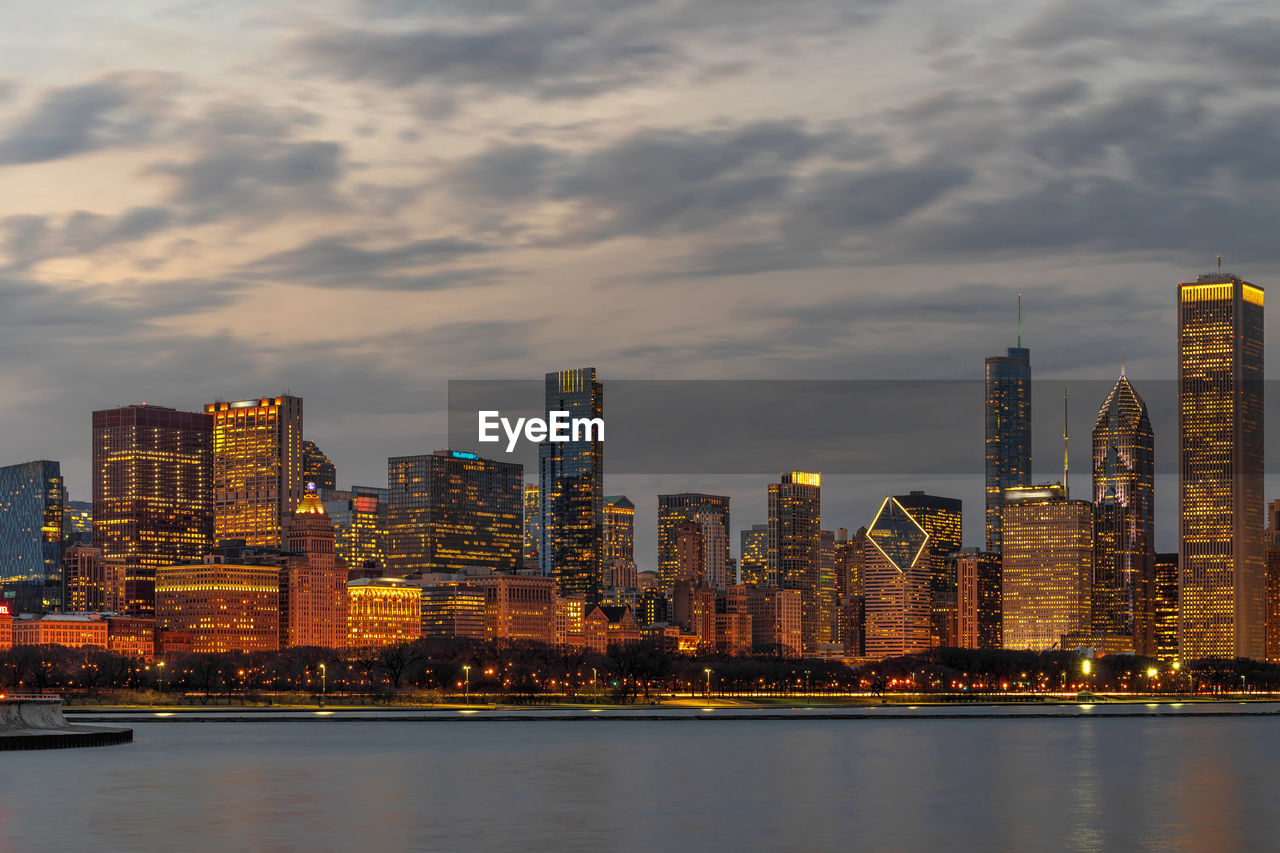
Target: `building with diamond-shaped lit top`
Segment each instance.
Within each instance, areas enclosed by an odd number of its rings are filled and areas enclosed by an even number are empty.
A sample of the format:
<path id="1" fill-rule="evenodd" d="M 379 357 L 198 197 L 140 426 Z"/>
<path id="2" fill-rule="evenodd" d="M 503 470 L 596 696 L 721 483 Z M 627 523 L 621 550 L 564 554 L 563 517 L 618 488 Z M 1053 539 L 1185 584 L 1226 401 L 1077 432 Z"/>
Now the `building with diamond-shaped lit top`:
<path id="1" fill-rule="evenodd" d="M 927 553 L 928 535 L 923 527 L 896 498 L 886 497 L 867 531 L 863 575 L 865 594 L 865 648 L 867 657 L 879 659 L 922 652 L 931 646 L 931 572 Z"/>

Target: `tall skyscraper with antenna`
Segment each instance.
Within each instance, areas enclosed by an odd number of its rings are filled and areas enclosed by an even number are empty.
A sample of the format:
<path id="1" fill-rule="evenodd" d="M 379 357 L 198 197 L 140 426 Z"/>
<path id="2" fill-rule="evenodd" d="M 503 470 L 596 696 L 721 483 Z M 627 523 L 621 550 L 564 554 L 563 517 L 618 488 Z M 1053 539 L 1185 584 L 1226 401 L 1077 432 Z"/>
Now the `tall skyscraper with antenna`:
<path id="1" fill-rule="evenodd" d="M 1263 288 L 1221 271 L 1178 285 L 1179 487 L 1180 502 L 1179 559 L 1179 654 L 1182 659 L 1247 657 L 1263 659 L 1265 574 L 1262 551 L 1264 436 Z"/>
<path id="2" fill-rule="evenodd" d="M 985 501 L 986 551 L 998 553 L 1001 549 L 1001 528 L 1002 497 L 1006 489 L 1029 486 L 1031 481 L 1031 377 L 1029 349 L 1022 347 L 1021 298 L 1019 293 L 1017 346 L 1006 350 L 1006 355 L 987 357 L 985 365 Z"/>

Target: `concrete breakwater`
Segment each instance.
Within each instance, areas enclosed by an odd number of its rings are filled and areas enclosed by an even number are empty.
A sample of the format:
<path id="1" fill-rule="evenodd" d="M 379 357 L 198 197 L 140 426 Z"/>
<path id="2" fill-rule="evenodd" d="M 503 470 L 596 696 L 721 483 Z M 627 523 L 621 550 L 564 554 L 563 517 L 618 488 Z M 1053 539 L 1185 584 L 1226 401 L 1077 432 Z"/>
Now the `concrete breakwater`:
<path id="1" fill-rule="evenodd" d="M 34 696 L 8 696 L 0 700 L 0 751 L 105 746 L 131 742 L 133 737 L 132 729 L 75 726 L 68 723 L 62 712 L 62 701 L 60 697 Z"/>

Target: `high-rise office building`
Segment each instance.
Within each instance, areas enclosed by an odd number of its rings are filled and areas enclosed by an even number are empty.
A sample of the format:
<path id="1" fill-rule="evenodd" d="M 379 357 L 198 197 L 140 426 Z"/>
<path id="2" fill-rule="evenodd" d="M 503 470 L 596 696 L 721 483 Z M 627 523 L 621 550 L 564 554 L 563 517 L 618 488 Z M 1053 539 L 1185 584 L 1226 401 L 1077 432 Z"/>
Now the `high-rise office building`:
<path id="1" fill-rule="evenodd" d="M 709 543 L 727 542 L 730 534 L 730 498 L 726 496 L 696 493 L 658 495 L 658 572 L 660 588 L 670 590 L 677 579 L 679 560 L 676 538 L 680 524 L 687 521 L 695 521 L 708 529 L 709 535 L 704 538 L 704 547 Z M 727 559 L 727 546 L 723 549 L 723 557 L 717 556 L 712 565 L 704 568 L 715 572 L 721 564 L 715 560 Z M 709 533 L 712 526 L 719 528 L 713 533 Z"/>
<path id="2" fill-rule="evenodd" d="M 348 574 L 346 563 L 336 553 L 334 528 L 315 490 L 310 487 L 285 528 L 285 547 L 290 553 L 280 575 L 279 615 L 281 648 L 296 647 L 342 648 L 347 640 Z"/>
<path id="3" fill-rule="evenodd" d="M 201 561 L 157 568 L 155 578 L 156 625 L 162 630 L 191 633 L 193 652 L 202 653 L 277 651 L 280 647 L 280 558 L 246 561 L 209 554 Z"/>
<path id="4" fill-rule="evenodd" d="M 1184 661 L 1202 658 L 1263 657 L 1265 652 L 1264 619 L 1265 573 L 1262 550 L 1263 482 L 1263 306 L 1263 289 L 1229 274 L 1209 274 L 1178 286 L 1179 483 L 1180 507 L 1179 654 Z"/>
<path id="5" fill-rule="evenodd" d="M 588 367 L 545 374 L 545 413 L 549 421 L 553 412 L 567 412 L 569 418 L 598 423 L 599 428 L 583 429 L 568 442 L 545 441 L 539 445 L 539 483 L 541 506 L 539 557 L 543 575 L 556 578 L 558 595 L 584 595 L 591 603 L 599 599 L 602 577 L 604 526 L 603 468 L 604 464 L 603 418 L 603 385 L 596 378 L 595 368 Z"/>
<path id="6" fill-rule="evenodd" d="M 123 612 L 141 617 L 153 616 L 155 568 L 202 557 L 214 543 L 213 467 L 213 416 L 203 412 L 186 412 L 145 404 L 136 404 L 92 413 L 92 465 L 93 543 L 107 563 L 119 564 L 123 573 Z"/>
<path id="7" fill-rule="evenodd" d="M 1093 474 L 1093 497 L 1096 513 L 1096 548 L 1092 598 L 1092 631 L 1098 635 L 1130 635 L 1137 655 L 1154 656 L 1154 436 L 1145 403 L 1125 377 L 1124 370 L 1099 410 L 1092 434 Z"/>
<path id="8" fill-rule="evenodd" d="M 1009 488 L 1030 486 L 1031 473 L 1031 374 L 1029 349 L 1022 347 L 1020 309 L 1018 346 L 1006 349 L 1006 355 L 987 357 L 985 365 L 985 451 L 986 551 L 998 553 L 1001 549 L 1001 517 L 1003 493 Z"/>
<path id="9" fill-rule="evenodd" d="M 605 564 L 611 564 L 616 561 L 628 562 L 634 564 L 634 530 L 635 504 L 625 496 L 607 496 L 604 501 L 604 530 L 603 559 Z"/>
<path id="10" fill-rule="evenodd" d="M 909 513 L 914 520 L 924 528 L 929 537 L 926 556 L 930 571 L 932 643 L 935 647 L 958 646 L 957 581 L 954 562 L 949 559 L 962 547 L 962 500 L 932 495 L 913 489 L 909 494 L 895 496 L 895 501 Z"/>
<path id="11" fill-rule="evenodd" d="M 835 577 L 837 594 L 841 598 L 863 595 L 863 568 L 865 560 L 865 543 L 867 531 L 865 527 L 860 527 L 851 539 L 846 528 L 839 528 L 836 533 L 835 550 Z"/>
<path id="12" fill-rule="evenodd" d="M 805 652 L 816 651 L 819 645 L 831 639 L 821 636 L 820 601 L 821 543 L 821 506 L 820 473 L 794 471 L 782 474 L 779 482 L 768 486 L 769 535 L 768 548 L 768 574 L 771 584 L 781 588 L 798 590 L 801 595 L 801 624 Z"/>
<path id="13" fill-rule="evenodd" d="M 63 605 L 63 538 L 62 534 L 65 488 L 58 461 L 39 460 L 22 464 L 0 467 L 0 592 L 13 614 L 58 611 Z"/>
<path id="14" fill-rule="evenodd" d="M 1178 596 L 1179 562 L 1177 553 L 1156 553 L 1154 561 L 1155 584 L 1154 589 L 1154 635 L 1156 648 L 1155 657 L 1163 662 L 1171 662 L 1179 659 L 1178 646 L 1178 620 L 1179 607 Z"/>
<path id="15" fill-rule="evenodd" d="M 767 585 L 768 571 L 768 524 L 758 524 L 740 531 L 740 553 L 739 560 L 740 582 L 748 586 L 759 587 Z"/>
<path id="16" fill-rule="evenodd" d="M 304 482 L 314 484 L 316 490 L 322 494 L 327 491 L 336 490 L 336 468 L 334 464 L 318 447 L 313 441 L 304 440 L 302 446 L 302 462 Z"/>
<path id="17" fill-rule="evenodd" d="M 342 558 L 350 569 L 386 569 L 387 560 L 389 512 L 388 505 L 388 488 L 353 485 L 349 490 L 329 492 L 322 504 L 335 529 L 335 546 L 337 555 Z"/>
<path id="18" fill-rule="evenodd" d="M 64 543 L 66 547 L 87 546 L 92 546 L 93 512 L 93 505 L 91 501 L 73 501 L 69 500 L 64 503 L 63 527 Z"/>
<path id="19" fill-rule="evenodd" d="M 426 455 L 393 457 L 388 460 L 389 514 L 388 574 L 401 577 L 420 572 L 487 574 L 497 571 L 514 572 L 520 566 L 523 543 L 523 469 L 521 465 L 480 458 L 476 453 L 445 449 Z"/>
<path id="20" fill-rule="evenodd" d="M 213 490 L 215 543 L 227 540 L 243 540 L 248 546 L 281 547 L 282 529 L 304 494 L 302 446 L 303 401 L 300 397 L 285 396 L 208 404 L 204 410 L 213 418 Z"/>
<path id="21" fill-rule="evenodd" d="M 1006 492 L 1003 510 L 1002 591 L 1002 637 L 1005 649 L 1042 651 L 1058 647 L 1066 634 L 1088 634 L 1090 630 L 1094 545 L 1094 510 L 1091 501 L 1069 499 L 1062 485 L 1054 485 L 1011 489 Z"/>
<path id="22" fill-rule="evenodd" d="M 865 651 L 867 656 L 880 659 L 922 652 L 932 646 L 932 596 L 927 531 L 896 498 L 886 497 L 867 531 L 864 572 L 865 604 Z"/>
<path id="23" fill-rule="evenodd" d="M 952 555 L 957 581 L 957 645 L 963 648 L 1002 649 L 1002 609 L 1001 566 L 999 556 L 976 548 L 964 548 Z"/>
<path id="24" fill-rule="evenodd" d="M 540 567 L 539 548 L 541 537 L 541 510 L 540 489 L 538 483 L 526 483 L 524 489 L 524 526 L 523 565 L 528 568 Z"/>

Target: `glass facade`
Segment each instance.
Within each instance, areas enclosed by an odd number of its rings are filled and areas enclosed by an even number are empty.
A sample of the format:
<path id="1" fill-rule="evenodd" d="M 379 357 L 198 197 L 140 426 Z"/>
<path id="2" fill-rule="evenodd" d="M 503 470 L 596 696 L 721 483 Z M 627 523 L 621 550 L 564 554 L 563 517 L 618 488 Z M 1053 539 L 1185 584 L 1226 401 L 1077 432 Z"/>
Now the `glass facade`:
<path id="1" fill-rule="evenodd" d="M 314 484 L 315 488 L 322 493 L 326 491 L 336 489 L 336 468 L 334 464 L 318 447 L 315 443 L 309 440 L 304 440 L 302 446 L 302 454 L 303 478 L 306 483 Z"/>
<path id="2" fill-rule="evenodd" d="M 526 483 L 524 489 L 524 542 L 523 555 L 524 565 L 528 567 L 539 566 L 539 546 L 541 538 L 541 511 L 540 490 L 537 483 Z"/>
<path id="3" fill-rule="evenodd" d="M 768 570 L 768 524 L 755 524 L 751 528 L 740 531 L 740 554 L 739 561 L 740 583 L 750 586 L 757 587 L 766 585 Z"/>
<path id="4" fill-rule="evenodd" d="M 932 645 L 932 594 L 927 531 L 896 498 L 886 497 L 867 531 L 864 572 L 865 604 L 865 650 L 868 657 L 883 658 L 922 652 Z"/>
<path id="5" fill-rule="evenodd" d="M 602 577 L 604 527 L 603 490 L 604 441 L 600 435 L 583 434 L 579 440 L 564 442 L 545 441 L 539 445 L 539 482 L 541 502 L 541 539 L 538 550 L 543 575 L 556 578 L 558 595 L 582 595 L 592 602 L 599 600 Z M 568 412 L 570 418 L 603 419 L 603 386 L 596 378 L 595 368 L 589 367 L 545 374 L 545 398 L 547 419 L 554 410 Z"/>
<path id="6" fill-rule="evenodd" d="M 1180 503 L 1179 653 L 1182 659 L 1249 657 L 1261 660 L 1265 653 L 1264 616 L 1265 573 L 1262 550 L 1263 481 L 1263 290 L 1230 274 L 1204 275 L 1178 286 L 1179 477 Z"/>
<path id="7" fill-rule="evenodd" d="M 962 500 L 936 496 L 913 490 L 907 495 L 899 495 L 894 498 L 924 529 L 929 537 L 926 557 L 930 571 L 932 622 L 932 645 L 940 647 L 958 646 L 958 611 L 956 565 L 950 558 L 962 547 Z"/>
<path id="8" fill-rule="evenodd" d="M 1154 600 L 1154 633 L 1156 648 L 1156 657 L 1163 662 L 1171 662 L 1179 659 L 1178 646 L 1178 585 L 1179 561 L 1177 553 L 1157 553 L 1154 560 L 1155 589 Z"/>
<path id="9" fill-rule="evenodd" d="M 212 480 L 213 452 L 213 417 L 207 413 L 194 413 L 141 404 L 94 412 L 92 416 L 93 450 L 93 547 L 100 549 L 104 560 L 123 567 L 123 608 L 126 614 L 143 617 L 154 615 L 155 568 L 202 557 L 213 545 L 214 519 Z"/>
<path id="10" fill-rule="evenodd" d="M 1031 384 L 1030 351 L 1020 346 L 1006 349 L 1006 356 L 987 357 L 985 367 L 985 472 L 986 550 L 999 553 L 1001 549 L 1001 523 L 1002 497 L 1006 489 L 1029 486 L 1031 481 Z"/>
<path id="11" fill-rule="evenodd" d="M 441 449 L 433 454 L 390 458 L 388 463 L 389 495 L 387 568 L 390 575 L 401 577 L 412 573 L 431 572 L 480 574 L 515 571 L 520 565 L 523 542 L 523 469 L 521 465 L 478 458 L 476 454 Z"/>
<path id="12" fill-rule="evenodd" d="M 725 543 L 723 559 L 728 560 L 727 545 L 730 533 L 730 498 L 726 496 L 696 493 L 658 495 L 658 571 L 660 588 L 670 590 L 678 577 L 680 561 L 677 538 L 680 524 L 684 522 L 696 522 L 709 530 L 703 541 L 715 543 L 721 541 Z M 709 568 L 714 571 L 718 566 L 707 567 L 704 554 L 704 574 Z M 711 532 L 711 526 L 719 529 Z"/>
<path id="13" fill-rule="evenodd" d="M 821 643 L 831 642 L 832 638 L 821 633 L 823 625 L 820 609 L 822 603 L 821 497 L 820 474 L 796 471 L 782 474 L 780 482 L 768 486 L 769 531 L 768 542 L 768 585 L 799 591 L 801 600 L 801 622 L 802 644 L 806 652 L 816 650 Z"/>
<path id="14" fill-rule="evenodd" d="M 335 545 L 338 556 L 344 560 L 350 569 L 373 568 L 385 568 L 387 564 L 389 509 L 388 489 L 378 487 L 352 486 L 350 490 L 343 492 L 329 492 L 329 499 L 323 501 L 324 508 L 332 520 L 335 528 Z"/>
<path id="15" fill-rule="evenodd" d="M 0 591 L 12 614 L 59 611 L 63 603 L 63 520 L 65 489 L 58 461 L 40 460 L 17 465 L 0 467 Z"/>
<path id="16" fill-rule="evenodd" d="M 1154 611 L 1154 437 L 1146 405 L 1122 373 L 1100 409 L 1092 434 L 1093 476 L 1093 498 L 1096 510 L 1096 545 L 1092 611 L 1093 633 L 1100 635 L 1131 635 L 1137 655 L 1155 656 Z"/>
<path id="17" fill-rule="evenodd" d="M 281 396 L 226 403 L 222 402 L 206 405 L 205 411 L 213 417 L 213 486 L 215 543 L 227 540 L 244 540 L 248 546 L 280 547 L 283 526 L 292 515 L 304 492 L 302 451 L 303 401 L 299 397 Z"/>
<path id="18" fill-rule="evenodd" d="M 1057 485 L 1008 490 L 1003 510 L 1002 597 L 1002 630 L 1005 649 L 1041 651 L 1059 647 L 1065 634 L 1088 634 L 1090 629 L 1094 547 L 1094 507 L 1090 501 L 1068 499 L 1064 487 Z"/>

